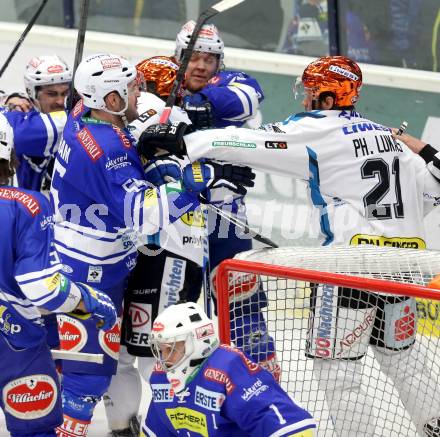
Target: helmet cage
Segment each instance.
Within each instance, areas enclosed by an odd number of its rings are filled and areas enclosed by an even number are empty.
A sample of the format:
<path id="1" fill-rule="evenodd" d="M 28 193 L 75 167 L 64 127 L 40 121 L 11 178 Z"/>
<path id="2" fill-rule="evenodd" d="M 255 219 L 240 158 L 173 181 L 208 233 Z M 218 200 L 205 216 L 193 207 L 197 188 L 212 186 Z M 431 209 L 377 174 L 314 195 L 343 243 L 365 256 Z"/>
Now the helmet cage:
<path id="1" fill-rule="evenodd" d="M 150 341 L 151 350 L 154 356 L 158 361 L 164 371 L 169 371 L 177 368 L 185 362 L 189 358 L 190 358 L 194 351 L 194 344 L 192 340 L 192 335 L 189 333 L 184 336 L 177 336 L 172 338 L 164 339 L 155 338 Z M 170 366 L 166 364 L 170 357 L 176 350 L 176 344 L 184 340 L 184 352 L 181 357 L 177 362 Z M 163 356 L 163 355 L 159 346 L 163 344 L 167 344 L 172 345 L 170 351 L 167 356 Z"/>

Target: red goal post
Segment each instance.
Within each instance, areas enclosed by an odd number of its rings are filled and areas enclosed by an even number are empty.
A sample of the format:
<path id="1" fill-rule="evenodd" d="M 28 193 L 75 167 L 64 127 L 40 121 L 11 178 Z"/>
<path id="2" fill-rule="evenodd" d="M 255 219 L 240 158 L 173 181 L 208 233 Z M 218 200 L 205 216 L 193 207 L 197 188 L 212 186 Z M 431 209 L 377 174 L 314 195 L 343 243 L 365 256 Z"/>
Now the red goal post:
<path id="1" fill-rule="evenodd" d="M 267 305 L 262 308 L 269 335 L 274 338 L 282 373 L 281 385 L 315 416 L 319 423 L 318 436 L 337 436 L 326 399 L 326 393 L 314 378 L 313 361 L 306 351 L 310 346 L 310 331 L 316 329 L 317 307 L 315 294 L 319 287 L 335 287 L 340 296 L 340 290 L 369 292 L 374 296 L 404 296 L 416 298 L 416 310 L 414 314 L 395 321 L 395 339 L 415 331 L 416 342 L 428 350 L 427 357 L 423 357 L 425 366 L 440 387 L 440 324 L 440 290 L 428 289 L 427 284 L 440 273 L 440 252 L 434 251 L 357 246 L 353 247 L 323 247 L 317 248 L 297 247 L 255 250 L 239 254 L 237 259 L 225 260 L 217 269 L 214 280 L 218 304 L 218 318 L 220 341 L 229 344 L 234 336 L 231 332 L 230 317 L 236 307 L 243 304 L 249 296 L 252 285 L 258 283 L 266 293 Z M 407 410 L 392 382 L 380 369 L 369 346 L 368 351 L 362 360 L 362 379 L 366 392 L 371 392 L 377 411 L 369 413 L 374 417 L 378 436 L 417 435 L 422 425 Z M 356 342 L 354 337 L 344 344 L 350 349 Z M 365 320 L 359 319 L 359 331 L 365 328 Z M 427 392 L 425 401 L 428 405 L 431 401 Z M 435 388 L 435 395 L 440 398 L 440 392 Z M 342 362 L 332 355 L 333 362 Z M 338 338 L 342 348 L 343 339 Z"/>

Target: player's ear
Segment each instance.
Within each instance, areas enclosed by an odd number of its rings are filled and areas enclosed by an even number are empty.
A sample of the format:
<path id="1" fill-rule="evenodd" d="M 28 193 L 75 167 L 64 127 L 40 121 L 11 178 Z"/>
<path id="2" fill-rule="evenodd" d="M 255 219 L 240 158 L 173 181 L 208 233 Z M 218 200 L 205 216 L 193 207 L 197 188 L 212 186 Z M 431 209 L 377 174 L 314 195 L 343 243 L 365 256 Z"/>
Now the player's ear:
<path id="1" fill-rule="evenodd" d="M 118 93 L 114 91 L 112 91 L 104 97 L 104 100 L 106 104 L 107 109 L 117 112 L 121 110 L 121 100 L 122 100 Z"/>
<path id="2" fill-rule="evenodd" d="M 331 94 L 333 93 L 325 93 L 326 95 L 322 98 L 321 103 L 321 109 L 325 110 L 329 110 L 334 109 L 335 104 L 335 100 L 334 95 Z"/>

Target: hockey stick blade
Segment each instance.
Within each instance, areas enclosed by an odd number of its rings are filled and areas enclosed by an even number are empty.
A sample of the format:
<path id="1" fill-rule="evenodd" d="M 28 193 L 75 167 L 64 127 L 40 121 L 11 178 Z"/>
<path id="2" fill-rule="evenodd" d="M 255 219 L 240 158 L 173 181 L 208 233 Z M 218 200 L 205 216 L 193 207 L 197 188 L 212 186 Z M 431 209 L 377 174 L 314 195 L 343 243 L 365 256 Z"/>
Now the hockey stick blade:
<path id="1" fill-rule="evenodd" d="M 170 93 L 166 101 L 165 107 L 160 117 L 159 123 L 164 124 L 168 123 L 173 105 L 174 105 L 176 100 L 178 91 L 184 79 L 184 76 L 188 65 L 197 39 L 201 29 L 207 20 L 218 14 L 227 10 L 243 2 L 245 0 L 222 0 L 200 14 L 190 38 L 187 48 L 184 50 L 182 59 Z"/>
<path id="2" fill-rule="evenodd" d="M 8 66 L 10 62 L 15 55 L 22 43 L 28 33 L 31 29 L 41 13 L 46 4 L 48 0 L 43 0 L 40 6 L 37 10 L 34 15 L 31 19 L 20 37 L 9 55 L 4 64 L 0 70 L 0 78 Z"/>
<path id="3" fill-rule="evenodd" d="M 50 351 L 54 360 L 59 359 L 76 361 L 87 362 L 93 363 L 102 364 L 104 359 L 103 354 L 86 353 L 76 352 L 61 350 L 56 350 L 54 349 Z"/>

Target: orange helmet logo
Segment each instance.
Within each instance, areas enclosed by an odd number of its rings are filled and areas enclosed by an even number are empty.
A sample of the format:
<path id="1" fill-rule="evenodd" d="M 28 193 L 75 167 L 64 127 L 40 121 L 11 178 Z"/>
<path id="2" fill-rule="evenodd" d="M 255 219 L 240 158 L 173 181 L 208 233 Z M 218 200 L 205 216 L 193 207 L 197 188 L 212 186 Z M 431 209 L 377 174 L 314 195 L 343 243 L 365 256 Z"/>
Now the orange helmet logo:
<path id="1" fill-rule="evenodd" d="M 358 100 L 359 94 L 362 84 L 362 73 L 359 67 L 355 62 L 348 58 L 343 56 L 326 56 L 318 59 L 307 66 L 302 75 L 302 82 L 305 88 L 313 91 L 313 99 L 318 99 L 320 94 L 324 92 L 332 92 L 335 96 L 335 106 L 340 107 L 352 106 Z"/>

